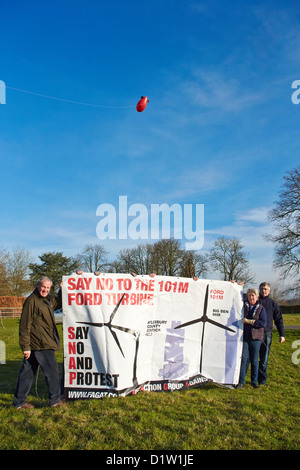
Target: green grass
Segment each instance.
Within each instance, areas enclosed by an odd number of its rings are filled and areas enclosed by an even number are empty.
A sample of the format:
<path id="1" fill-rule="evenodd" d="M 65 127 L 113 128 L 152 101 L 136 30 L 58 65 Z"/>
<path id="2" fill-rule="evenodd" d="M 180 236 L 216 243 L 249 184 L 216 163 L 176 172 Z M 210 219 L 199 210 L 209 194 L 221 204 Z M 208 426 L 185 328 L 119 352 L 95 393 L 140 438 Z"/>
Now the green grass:
<path id="1" fill-rule="evenodd" d="M 278 332 L 274 332 L 269 369 L 269 386 L 253 389 L 250 385 L 248 376 L 245 390 L 237 390 L 208 385 L 195 390 L 166 393 L 143 392 L 133 396 L 95 400 L 69 402 L 60 408 L 53 409 L 48 407 L 47 391 L 41 372 L 27 399 L 37 407 L 33 410 L 15 410 L 12 406 L 13 395 L 22 359 L 18 344 L 18 321 L 5 319 L 3 323 L 5 330 L 0 326 L 0 340 L 4 341 L 6 346 L 6 364 L 0 364 L 0 450 L 64 450 L 229 450 L 300 450 L 299 431 L 299 404 L 300 400 L 299 387 L 300 364 L 292 364 L 292 354 L 296 351 L 292 347 L 293 342 L 300 339 L 300 330 L 286 330 L 286 342 L 280 345 L 278 341 Z M 288 316 L 294 324 L 300 324 L 300 314 L 296 319 Z M 62 351 L 57 356 L 60 367 L 62 363 Z M 62 326 L 59 325 L 61 337 Z"/>
<path id="2" fill-rule="evenodd" d="M 283 314 L 283 320 L 285 325 L 300 325 L 300 313 L 298 314 Z"/>

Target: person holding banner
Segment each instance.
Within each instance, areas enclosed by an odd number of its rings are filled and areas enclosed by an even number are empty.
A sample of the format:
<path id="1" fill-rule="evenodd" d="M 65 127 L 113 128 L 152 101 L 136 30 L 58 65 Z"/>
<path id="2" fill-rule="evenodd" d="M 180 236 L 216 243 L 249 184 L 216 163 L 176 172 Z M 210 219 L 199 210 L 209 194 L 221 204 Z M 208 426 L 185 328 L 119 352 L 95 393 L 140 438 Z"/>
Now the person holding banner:
<path id="1" fill-rule="evenodd" d="M 270 297 L 271 288 L 269 283 L 263 281 L 259 287 L 260 296 L 259 301 L 264 307 L 266 311 L 267 319 L 267 324 L 264 330 L 264 336 L 260 350 L 259 368 L 258 383 L 261 385 L 266 385 L 267 377 L 268 360 L 272 341 L 272 337 L 273 323 L 274 322 L 277 328 L 279 335 L 279 342 L 282 343 L 285 341 L 285 337 L 283 320 L 282 315 L 280 308 L 276 302 Z"/>
<path id="2" fill-rule="evenodd" d="M 59 373 L 55 353 L 59 348 L 59 337 L 55 321 L 54 310 L 62 307 L 61 291 L 59 291 L 57 298 L 49 300 L 48 296 L 53 282 L 48 277 L 43 277 L 38 281 L 35 289 L 24 302 L 19 328 L 19 343 L 24 355 L 24 360 L 20 370 L 16 389 L 14 397 L 13 404 L 17 409 L 28 408 L 34 408 L 32 404 L 27 403 L 26 399 L 31 387 L 39 365 L 44 373 L 49 392 L 49 405 L 53 407 L 59 406 L 63 403 L 60 398 Z"/>
<path id="3" fill-rule="evenodd" d="M 264 338 L 264 328 L 267 323 L 267 318 L 265 308 L 259 302 L 259 292 L 255 288 L 250 288 L 247 292 L 248 301 L 244 301 L 244 315 L 243 322 L 244 326 L 243 347 L 240 374 L 238 388 L 244 388 L 245 384 L 245 380 L 250 360 L 251 368 L 251 383 L 252 387 L 257 388 L 259 364 L 258 362 L 259 358 L 259 353 L 263 338 Z"/>

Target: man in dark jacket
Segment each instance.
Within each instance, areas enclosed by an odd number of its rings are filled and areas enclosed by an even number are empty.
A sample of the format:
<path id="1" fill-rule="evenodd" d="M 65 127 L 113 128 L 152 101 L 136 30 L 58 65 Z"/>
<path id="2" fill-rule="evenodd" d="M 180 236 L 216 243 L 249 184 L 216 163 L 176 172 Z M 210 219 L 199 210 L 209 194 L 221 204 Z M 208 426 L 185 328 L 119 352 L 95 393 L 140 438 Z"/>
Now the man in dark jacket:
<path id="1" fill-rule="evenodd" d="M 268 360 L 272 341 L 272 337 L 273 323 L 274 322 L 276 326 L 279 333 L 279 342 L 282 343 L 285 341 L 284 332 L 284 326 L 283 321 L 282 314 L 278 305 L 270 296 L 271 289 L 269 283 L 265 282 L 260 284 L 259 289 L 260 294 L 259 301 L 264 307 L 266 311 L 267 317 L 267 324 L 264 330 L 264 337 L 260 349 L 259 371 L 258 380 L 259 385 L 266 385 L 267 378 L 267 374 Z"/>
<path id="2" fill-rule="evenodd" d="M 58 406 L 62 403 L 60 399 L 59 373 L 55 353 L 59 348 L 59 337 L 55 321 L 54 310 L 61 308 L 61 290 L 56 299 L 49 300 L 49 293 L 53 282 L 48 277 L 43 277 L 37 283 L 36 288 L 30 296 L 25 300 L 21 316 L 19 328 L 19 343 L 24 356 L 24 360 L 19 375 L 13 403 L 17 409 L 24 408 L 33 408 L 33 405 L 26 403 L 26 399 L 31 387 L 39 365 L 44 373 L 49 393 L 49 402 L 50 406 Z"/>

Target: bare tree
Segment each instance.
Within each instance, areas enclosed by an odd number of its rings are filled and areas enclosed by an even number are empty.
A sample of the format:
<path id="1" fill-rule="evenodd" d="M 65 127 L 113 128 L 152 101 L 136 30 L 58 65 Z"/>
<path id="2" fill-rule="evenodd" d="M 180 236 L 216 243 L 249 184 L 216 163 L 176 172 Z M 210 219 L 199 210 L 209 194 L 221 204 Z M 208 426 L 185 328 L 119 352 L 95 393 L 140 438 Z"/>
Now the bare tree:
<path id="1" fill-rule="evenodd" d="M 30 252 L 27 249 L 15 248 L 9 255 L 7 267 L 7 272 L 11 289 L 12 295 L 20 296 L 25 295 L 29 293 L 33 287 L 33 283 L 29 278 L 29 265 L 33 262 L 33 258 Z"/>
<path id="2" fill-rule="evenodd" d="M 182 249 L 179 240 L 169 239 L 164 239 L 157 242 L 153 245 L 152 260 L 151 264 L 153 273 L 154 271 L 157 274 L 169 276 L 174 276 L 179 275 L 181 267 L 183 250 Z"/>
<path id="3" fill-rule="evenodd" d="M 107 266 L 107 252 L 104 247 L 100 244 L 90 245 L 86 245 L 86 246 L 83 252 L 77 255 L 77 259 L 81 269 L 87 272 L 94 272 L 103 270 L 103 268 Z"/>
<path id="4" fill-rule="evenodd" d="M 116 272 L 127 273 L 134 272 L 140 274 L 144 274 L 144 272 L 139 270 L 135 252 L 136 248 L 125 248 L 127 249 L 120 250 L 119 255 L 118 253 L 117 260 L 112 264 L 115 268 Z"/>
<path id="5" fill-rule="evenodd" d="M 27 295 L 32 288 L 32 283 L 29 278 L 29 265 L 32 261 L 32 257 L 29 251 L 25 249 L 17 248 L 9 252 L 6 250 L 0 250 L 0 295 L 19 296 Z"/>
<path id="6" fill-rule="evenodd" d="M 299 284 L 300 278 L 300 187 L 300 165 L 297 168 L 287 172 L 283 179 L 281 190 L 279 194 L 279 201 L 275 202 L 275 207 L 269 212 L 268 217 L 270 221 L 274 223 L 274 233 L 266 238 L 275 243 L 275 254 L 274 267 L 280 271 L 282 279 L 289 275 L 296 276 L 296 282 L 293 288 L 294 292 L 300 292 Z"/>
<path id="7" fill-rule="evenodd" d="M 214 270 L 220 273 L 225 281 L 234 280 L 238 282 L 244 281 L 245 284 L 249 283 L 254 281 L 254 277 L 249 268 L 248 254 L 243 251 L 243 247 L 240 240 L 237 238 L 231 238 L 221 237 L 216 240 L 213 247 L 210 251 L 209 259 Z"/>
<path id="8" fill-rule="evenodd" d="M 180 276 L 185 277 L 196 277 L 203 278 L 207 275 L 208 267 L 207 265 L 208 261 L 207 257 L 204 255 L 191 250 L 192 251 L 185 251 L 182 253 L 181 262 Z"/>
<path id="9" fill-rule="evenodd" d="M 193 252 L 186 252 L 182 249 L 179 241 L 172 239 L 164 239 L 152 244 L 141 244 L 134 248 L 129 248 L 121 250 L 117 256 L 117 260 L 110 264 L 110 268 L 116 272 L 133 272 L 137 274 L 149 274 L 153 272 L 159 275 L 193 277 L 194 275 L 198 276 L 205 273 L 205 263 L 202 256 Z"/>
<path id="10" fill-rule="evenodd" d="M 152 244 L 147 244 L 143 245 L 141 244 L 134 248 L 129 248 L 121 250 L 118 255 L 117 260 L 114 266 L 123 272 L 133 272 L 137 274 L 148 274 L 154 271 L 156 274 L 173 275 L 178 272 L 181 253 L 181 250 L 177 241 L 174 244 L 174 240 L 163 240 Z"/>

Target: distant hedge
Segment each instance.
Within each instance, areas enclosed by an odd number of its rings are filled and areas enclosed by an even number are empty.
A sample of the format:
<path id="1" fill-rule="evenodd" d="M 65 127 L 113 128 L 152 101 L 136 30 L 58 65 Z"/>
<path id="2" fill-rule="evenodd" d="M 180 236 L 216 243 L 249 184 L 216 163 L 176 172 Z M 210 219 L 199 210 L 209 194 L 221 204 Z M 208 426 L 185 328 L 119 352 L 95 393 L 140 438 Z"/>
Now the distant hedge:
<path id="1" fill-rule="evenodd" d="M 280 309 L 283 314 L 293 314 L 300 313 L 300 305 L 280 305 Z"/>
<path id="2" fill-rule="evenodd" d="M 22 308 L 23 306 L 24 300 L 25 302 L 26 297 L 10 296 L 0 296 L 0 308 L 7 307 L 17 307 Z"/>

